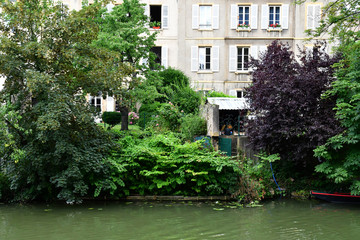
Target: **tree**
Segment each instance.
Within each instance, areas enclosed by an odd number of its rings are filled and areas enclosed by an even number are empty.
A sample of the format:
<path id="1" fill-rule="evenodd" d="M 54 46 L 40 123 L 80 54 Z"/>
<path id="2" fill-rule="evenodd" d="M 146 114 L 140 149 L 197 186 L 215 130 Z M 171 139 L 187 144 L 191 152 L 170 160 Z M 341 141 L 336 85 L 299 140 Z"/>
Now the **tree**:
<path id="1" fill-rule="evenodd" d="M 288 46 L 275 40 L 268 48 L 266 53 L 261 56 L 259 60 L 251 60 L 250 65 L 254 70 L 252 74 L 253 84 L 247 89 L 250 100 L 251 111 L 255 118 L 249 121 L 248 132 L 250 142 L 259 150 L 263 150 L 271 154 L 279 153 L 282 160 L 294 162 L 296 166 L 308 167 L 312 170 L 317 161 L 313 156 L 313 149 L 326 142 L 329 137 L 333 136 L 340 131 L 332 109 L 335 103 L 333 98 L 321 99 L 321 95 L 329 88 L 330 83 L 334 80 L 332 76 L 333 72 L 331 66 L 336 60 L 325 53 L 320 45 L 316 45 L 310 55 L 302 51 L 300 57 L 300 64 L 296 61 Z"/>
<path id="2" fill-rule="evenodd" d="M 323 145 L 318 147 L 315 151 L 315 156 L 323 162 L 316 167 L 316 171 L 322 173 L 337 184 L 338 188 L 343 187 L 350 188 L 352 194 L 360 195 L 360 183 L 359 179 L 360 175 L 359 161 L 360 157 L 360 126 L 359 115 L 360 75 L 359 71 L 360 63 L 360 46 L 359 42 L 360 36 L 360 0 L 336 0 L 330 2 L 323 7 L 321 26 L 310 36 L 315 37 L 325 34 L 329 34 L 331 38 L 336 44 L 334 50 L 341 53 L 343 58 L 339 63 L 334 65 L 336 80 L 332 83 L 332 87 L 324 97 L 336 97 L 336 117 L 340 121 L 343 131 L 331 138 Z"/>
<path id="3" fill-rule="evenodd" d="M 1 149 L 1 170 L 9 179 L 15 200 L 50 199 L 57 198 L 72 202 L 103 188 L 110 187 L 107 173 L 109 166 L 105 159 L 112 144 L 110 137 L 96 125 L 85 96 L 89 93 L 95 93 L 104 87 L 107 80 L 119 75 L 124 67 L 121 65 L 108 71 L 110 65 L 117 57 L 89 45 L 96 38 L 99 28 L 93 19 L 98 13 L 100 7 L 99 3 L 86 7 L 79 11 L 69 12 L 65 5 L 45 0 L 22 0 L 15 2 L 1 1 L 0 30 L 2 34 L 0 40 L 0 74 L 6 77 L 4 88 L 0 94 L 1 102 L 7 104 L 1 108 L 0 120 L 2 128 L 0 140 L 5 147 Z M 6 139 L 12 140 L 7 145 Z"/>
<path id="4" fill-rule="evenodd" d="M 113 95 L 120 104 L 120 109 L 123 115 L 121 129 L 128 130 L 128 116 L 129 108 L 134 99 L 135 95 L 133 90 L 139 85 L 142 79 L 139 75 L 139 71 L 146 75 L 144 71 L 148 70 L 148 65 L 142 64 L 141 60 L 148 58 L 150 63 L 156 58 L 150 53 L 156 39 L 157 32 L 150 33 L 148 25 L 149 19 L 144 12 L 144 4 L 140 4 L 138 0 L 124 0 L 122 4 L 116 6 L 109 12 L 104 12 L 98 20 L 100 22 L 101 28 L 98 38 L 94 43 L 95 46 L 117 53 L 119 56 L 116 63 L 128 63 L 133 69 L 132 74 L 122 79 L 116 79 L 108 86 L 110 95 Z"/>

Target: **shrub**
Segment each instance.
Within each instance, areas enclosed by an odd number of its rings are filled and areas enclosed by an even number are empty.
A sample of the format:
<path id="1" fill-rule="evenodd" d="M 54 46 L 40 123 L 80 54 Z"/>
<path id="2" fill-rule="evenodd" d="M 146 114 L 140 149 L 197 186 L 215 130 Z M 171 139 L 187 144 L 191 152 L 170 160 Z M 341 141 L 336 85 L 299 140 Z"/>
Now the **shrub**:
<path id="1" fill-rule="evenodd" d="M 197 115 L 191 114 L 189 114 L 185 116 L 181 119 L 180 133 L 181 131 L 182 137 L 186 140 L 193 140 L 194 136 L 197 135 L 206 135 L 207 133 L 207 127 L 206 120 Z"/>
<path id="2" fill-rule="evenodd" d="M 178 131 L 179 130 L 180 122 L 181 115 L 182 115 L 177 106 L 170 102 L 162 104 L 159 110 L 159 121 L 160 127 L 164 130 Z"/>
<path id="3" fill-rule="evenodd" d="M 235 192 L 238 188 L 238 180 L 241 173 L 237 162 L 227 157 L 221 155 L 215 151 L 203 149 L 201 141 L 182 144 L 181 139 L 176 137 L 174 133 L 168 132 L 161 134 L 152 134 L 150 135 L 145 132 L 140 136 L 133 136 L 131 132 L 127 132 L 125 136 L 118 141 L 120 146 L 117 151 L 114 151 L 111 160 L 121 169 L 124 167 L 126 171 L 116 173 L 125 185 L 117 193 L 121 195 L 137 194 L 166 195 L 184 195 L 188 196 L 197 195 L 227 195 Z"/>
<path id="4" fill-rule="evenodd" d="M 236 98 L 235 96 L 231 96 L 221 92 L 212 91 L 208 93 L 207 96 L 208 97 L 221 97 L 232 98 Z"/>
<path id="5" fill-rule="evenodd" d="M 188 114 L 191 113 L 196 113 L 198 112 L 201 101 L 201 97 L 200 93 L 196 92 L 190 87 L 189 86 L 181 89 L 178 89 L 173 95 L 169 97 L 172 103 L 173 103 L 178 106 L 180 110 L 184 110 L 183 111 Z"/>
<path id="6" fill-rule="evenodd" d="M 102 119 L 105 123 L 111 125 L 109 126 L 113 127 L 121 122 L 121 113 L 119 112 L 104 112 L 102 115 Z"/>
<path id="7" fill-rule="evenodd" d="M 138 125 L 142 128 L 146 128 L 147 125 L 152 121 L 153 121 L 155 116 L 158 115 L 160 106 L 161 106 L 161 103 L 157 102 L 153 102 L 155 103 L 142 104 L 142 105 L 139 110 L 139 118 Z"/>
<path id="8" fill-rule="evenodd" d="M 128 117 L 129 115 L 129 124 L 132 125 L 136 124 L 138 122 L 139 118 L 139 116 L 134 112 L 129 112 Z"/>

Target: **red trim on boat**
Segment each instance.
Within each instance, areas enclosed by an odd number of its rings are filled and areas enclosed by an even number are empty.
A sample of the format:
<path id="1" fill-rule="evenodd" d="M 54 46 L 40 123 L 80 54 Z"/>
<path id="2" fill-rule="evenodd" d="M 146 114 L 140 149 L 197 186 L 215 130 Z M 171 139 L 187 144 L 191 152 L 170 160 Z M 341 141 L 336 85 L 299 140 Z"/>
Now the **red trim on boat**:
<path id="1" fill-rule="evenodd" d="M 311 191 L 311 194 L 316 195 L 320 195 L 333 196 L 348 197 L 360 198 L 360 196 L 350 195 L 349 193 L 341 194 L 337 194 L 323 193 Z"/>

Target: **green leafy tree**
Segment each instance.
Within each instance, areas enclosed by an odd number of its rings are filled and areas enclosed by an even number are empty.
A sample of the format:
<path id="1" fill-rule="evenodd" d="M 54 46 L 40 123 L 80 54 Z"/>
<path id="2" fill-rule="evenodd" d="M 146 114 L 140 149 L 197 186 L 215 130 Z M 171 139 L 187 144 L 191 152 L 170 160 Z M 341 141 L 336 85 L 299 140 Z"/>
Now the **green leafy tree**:
<path id="1" fill-rule="evenodd" d="M 325 33 L 330 34 L 331 38 L 338 44 L 335 50 L 343 54 L 343 60 L 335 65 L 336 73 L 336 80 L 332 84 L 332 89 L 328 91 L 326 97 L 336 97 L 336 115 L 344 129 L 341 133 L 329 139 L 326 144 L 319 146 L 315 151 L 315 155 L 323 162 L 316 167 L 316 171 L 323 173 L 330 179 L 336 183 L 338 187 L 344 186 L 350 188 L 352 194 L 360 195 L 360 126 L 360 120 L 359 116 L 360 108 L 360 45 L 359 41 L 360 37 L 360 0 L 337 0 L 328 3 L 323 9 L 323 17 L 320 26 L 312 36 L 319 36 Z"/>
<path id="2" fill-rule="evenodd" d="M 128 130 L 128 116 L 129 108 L 134 101 L 136 95 L 134 90 L 140 83 L 142 79 L 139 75 L 139 71 L 146 75 L 148 68 L 148 64 L 142 64 L 142 59 L 148 59 L 150 64 L 155 58 L 150 52 L 151 48 L 155 46 L 157 32 L 151 33 L 148 26 L 149 22 L 149 18 L 144 14 L 144 4 L 140 4 L 138 0 L 124 0 L 122 4 L 115 6 L 111 11 L 105 12 L 98 18 L 101 28 L 98 38 L 94 43 L 95 46 L 117 53 L 119 57 L 116 60 L 114 67 L 119 63 L 127 63 L 132 67 L 133 71 L 130 76 L 125 77 L 118 82 L 116 78 L 109 86 L 109 93 L 114 96 L 119 103 L 123 118 L 122 117 L 121 130 Z"/>
<path id="3" fill-rule="evenodd" d="M 15 200 L 50 199 L 57 198 L 72 202 L 105 188 L 110 187 L 110 181 L 106 178 L 109 164 L 104 160 L 112 144 L 110 137 L 95 124 L 93 115 L 86 100 L 87 93 L 95 93 L 106 87 L 106 82 L 121 74 L 122 64 L 115 70 L 112 65 L 117 56 L 89 46 L 97 36 L 99 28 L 94 19 L 100 7 L 98 2 L 79 11 L 69 12 L 66 6 L 59 3 L 55 4 L 51 1 L 21 0 L 16 2 L 1 1 L 0 28 L 0 74 L 6 78 L 4 87 L 0 93 L 1 102 L 8 104 L 1 108 L 0 120 L 1 170 L 9 180 Z M 110 72 L 108 66 L 112 67 Z"/>

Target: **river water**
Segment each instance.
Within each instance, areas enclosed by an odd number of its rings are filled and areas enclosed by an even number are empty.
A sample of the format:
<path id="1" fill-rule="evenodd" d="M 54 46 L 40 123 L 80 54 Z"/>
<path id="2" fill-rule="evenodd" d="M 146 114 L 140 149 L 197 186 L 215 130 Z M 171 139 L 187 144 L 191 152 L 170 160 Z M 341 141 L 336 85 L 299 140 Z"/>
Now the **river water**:
<path id="1" fill-rule="evenodd" d="M 133 239 L 137 240 L 166 239 L 252 239 L 287 239 L 360 239 L 360 205 L 341 205 L 315 201 L 282 200 L 264 202 L 262 207 L 242 208 L 233 203 L 207 203 L 185 202 L 178 203 L 170 202 L 95 202 L 78 205 L 46 204 L 20 205 L 0 205 L 0 240 L 65 240 L 70 239 L 83 240 L 104 240 Z"/>

